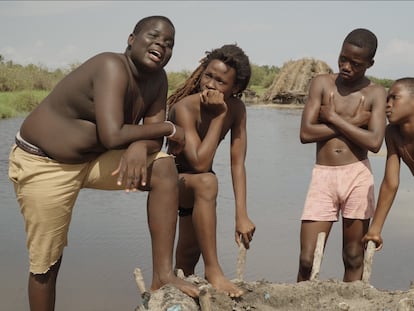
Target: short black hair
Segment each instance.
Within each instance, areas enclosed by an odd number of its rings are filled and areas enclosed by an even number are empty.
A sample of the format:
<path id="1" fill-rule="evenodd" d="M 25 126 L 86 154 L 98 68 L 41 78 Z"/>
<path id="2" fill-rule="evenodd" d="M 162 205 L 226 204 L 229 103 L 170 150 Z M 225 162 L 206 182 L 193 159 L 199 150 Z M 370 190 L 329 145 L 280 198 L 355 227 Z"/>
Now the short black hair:
<path id="1" fill-rule="evenodd" d="M 361 28 L 357 28 L 352 31 L 348 34 L 344 40 L 344 43 L 348 43 L 359 47 L 368 49 L 370 58 L 373 59 L 376 53 L 378 43 L 377 38 L 374 33 L 367 29 Z"/>
<path id="2" fill-rule="evenodd" d="M 170 24 L 173 29 L 175 30 L 175 28 L 171 20 L 168 18 L 164 16 L 156 15 L 152 15 L 154 16 L 149 16 L 144 18 L 137 22 L 137 23 L 134 28 L 133 33 L 136 34 L 140 32 L 144 25 L 153 20 L 162 20 Z"/>
<path id="3" fill-rule="evenodd" d="M 403 84 L 408 90 L 413 97 L 414 95 L 414 77 L 405 77 L 403 78 L 402 78 L 395 80 L 394 84 L 399 83 L 399 84 Z"/>
<path id="4" fill-rule="evenodd" d="M 235 85 L 239 87 L 239 93 L 243 92 L 246 89 L 251 77 L 251 69 L 249 59 L 242 49 L 235 44 L 228 44 L 223 46 L 220 48 L 214 49 L 211 51 L 206 52 L 206 57 L 202 62 L 205 67 L 213 60 L 220 60 L 225 64 L 235 69 L 236 73 L 236 78 Z"/>

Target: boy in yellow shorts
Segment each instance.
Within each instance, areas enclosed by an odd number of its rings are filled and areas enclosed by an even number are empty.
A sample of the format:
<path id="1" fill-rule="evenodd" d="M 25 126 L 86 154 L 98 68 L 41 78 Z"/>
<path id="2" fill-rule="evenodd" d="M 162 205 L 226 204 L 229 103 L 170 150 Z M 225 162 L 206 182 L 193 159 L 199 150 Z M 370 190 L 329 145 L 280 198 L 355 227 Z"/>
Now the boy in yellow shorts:
<path id="1" fill-rule="evenodd" d="M 139 189 L 148 191 L 148 219 L 152 242 L 153 268 L 152 291 L 170 282 L 191 296 L 198 296 L 198 288 L 176 277 L 173 272 L 172 261 L 178 203 L 178 176 L 173 157 L 160 153 L 164 136 L 175 142 L 179 150 L 184 144 L 184 134 L 182 129 L 165 120 L 167 85 L 166 73 L 163 69 L 171 57 L 174 44 L 175 30 L 171 20 L 162 16 L 150 16 L 139 21 L 128 38 L 128 46 L 124 53 L 101 53 L 89 59 L 59 82 L 49 95 L 28 115 L 16 136 L 16 144 L 12 147 L 9 164 L 9 177 L 14 183 L 17 198 L 25 221 L 30 261 L 29 288 L 29 302 L 31 310 L 54 310 L 56 281 L 68 233 L 72 210 L 80 188 L 135 191 Z"/>

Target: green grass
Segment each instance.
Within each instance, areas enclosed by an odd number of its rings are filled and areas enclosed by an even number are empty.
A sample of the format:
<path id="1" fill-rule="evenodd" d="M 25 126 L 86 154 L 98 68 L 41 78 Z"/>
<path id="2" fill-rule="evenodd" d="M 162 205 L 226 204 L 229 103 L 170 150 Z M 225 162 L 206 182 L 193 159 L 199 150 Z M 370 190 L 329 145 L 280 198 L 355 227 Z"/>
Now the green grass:
<path id="1" fill-rule="evenodd" d="M 268 89 L 269 88 L 266 88 L 262 86 L 255 85 L 251 85 L 250 87 L 249 85 L 249 88 L 256 92 L 257 95 L 261 98 Z"/>
<path id="2" fill-rule="evenodd" d="M 0 118 L 10 118 L 25 114 L 31 111 L 48 95 L 49 91 L 41 90 L 24 90 L 26 91 L 4 92 L 0 92 Z"/>

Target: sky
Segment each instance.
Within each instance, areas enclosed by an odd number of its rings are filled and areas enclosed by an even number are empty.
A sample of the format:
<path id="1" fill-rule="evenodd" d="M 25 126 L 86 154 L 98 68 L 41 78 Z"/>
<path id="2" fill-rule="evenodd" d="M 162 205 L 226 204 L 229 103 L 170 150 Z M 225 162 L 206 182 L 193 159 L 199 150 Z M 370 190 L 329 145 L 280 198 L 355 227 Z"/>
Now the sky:
<path id="1" fill-rule="evenodd" d="M 78 64 L 101 52 L 123 52 L 127 44 L 127 39 L 139 19 L 151 15 L 164 15 L 170 18 L 176 27 L 175 45 L 172 58 L 166 67 L 167 71 L 193 70 L 206 52 L 226 44 L 235 43 L 244 50 L 253 64 L 282 67 L 285 62 L 305 58 L 312 58 L 324 61 L 336 72 L 337 58 L 344 38 L 354 28 L 368 28 L 376 34 L 379 43 L 374 66 L 367 70 L 367 74 L 379 78 L 395 79 L 407 76 L 414 76 L 414 34 L 413 27 L 414 1 L 0 1 L 0 53 L 5 60 L 24 65 L 31 64 L 40 65 L 50 69 L 67 68 L 72 64 Z"/>

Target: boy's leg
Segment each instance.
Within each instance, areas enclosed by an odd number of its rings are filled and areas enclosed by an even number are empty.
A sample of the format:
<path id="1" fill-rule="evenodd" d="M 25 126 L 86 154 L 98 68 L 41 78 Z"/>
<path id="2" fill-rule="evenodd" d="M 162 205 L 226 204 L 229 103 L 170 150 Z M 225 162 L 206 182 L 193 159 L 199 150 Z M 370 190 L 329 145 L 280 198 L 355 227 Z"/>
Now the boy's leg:
<path id="1" fill-rule="evenodd" d="M 301 224 L 300 241 L 300 249 L 299 268 L 297 278 L 297 282 L 309 280 L 312 270 L 313 265 L 314 253 L 316 246 L 317 241 L 317 237 L 320 232 L 325 232 L 326 236 L 325 245 L 328 238 L 333 222 L 327 221 L 309 221 L 303 220 Z"/>
<path id="2" fill-rule="evenodd" d="M 361 240 L 368 230 L 369 224 L 369 219 L 373 216 L 375 209 L 374 180 L 370 165 L 369 160 L 363 160 L 350 165 L 344 166 L 344 171 L 339 181 L 342 186 L 343 194 L 342 199 L 345 203 L 342 208 L 343 228 L 343 251 L 342 253 L 345 271 L 343 280 L 346 281 L 362 280 L 364 252 L 364 245 Z"/>
<path id="3" fill-rule="evenodd" d="M 28 283 L 29 303 L 31 310 L 54 310 L 55 300 L 56 281 L 61 261 L 63 250 L 67 243 L 67 235 L 73 206 L 80 188 L 82 177 L 83 164 L 76 165 L 62 164 L 45 157 L 30 154 L 14 146 L 9 158 L 9 178 L 13 181 L 16 194 L 25 223 L 30 262 L 30 271 Z"/>
<path id="4" fill-rule="evenodd" d="M 53 311 L 55 307 L 56 286 L 56 282 L 62 258 L 62 256 L 50 269 L 47 273 L 43 274 L 36 274 L 30 273 L 29 278 L 28 285 L 29 303 L 31 311 Z"/>
<path id="5" fill-rule="evenodd" d="M 198 296 L 199 292 L 197 287 L 176 277 L 173 270 L 173 250 L 175 237 L 178 206 L 178 175 L 173 157 L 167 157 L 156 160 L 150 168 L 149 175 L 149 179 L 150 190 L 148 194 L 147 208 L 148 212 L 148 221 L 152 244 L 153 272 L 153 278 L 151 287 L 152 291 L 158 289 L 164 285 L 170 283 L 176 286 L 187 294 L 193 297 Z"/>
<path id="6" fill-rule="evenodd" d="M 192 220 L 192 215 L 188 215 L 184 216 L 179 216 L 179 233 L 177 245 L 176 250 L 176 268 L 182 269 L 185 276 L 194 274 L 195 268 L 199 260 L 201 252 L 198 243 Z"/>
<path id="7" fill-rule="evenodd" d="M 361 240 L 368 230 L 369 224 L 369 219 L 365 220 L 349 219 L 343 217 L 343 258 L 344 266 L 345 270 L 343 280 L 345 282 L 349 282 L 363 279 L 362 278 L 363 268 L 364 250 L 364 246 Z"/>
<path id="8" fill-rule="evenodd" d="M 212 173 L 201 173 L 199 174 L 182 174 L 179 176 L 184 176 L 186 186 L 193 189 L 194 197 L 194 207 L 192 219 L 199 247 L 203 256 L 203 260 L 205 265 L 205 277 L 213 286 L 220 291 L 224 292 L 233 297 L 239 297 L 243 292 L 226 278 L 219 264 L 217 252 L 216 237 L 216 199 L 218 191 L 218 184 L 216 176 Z"/>

